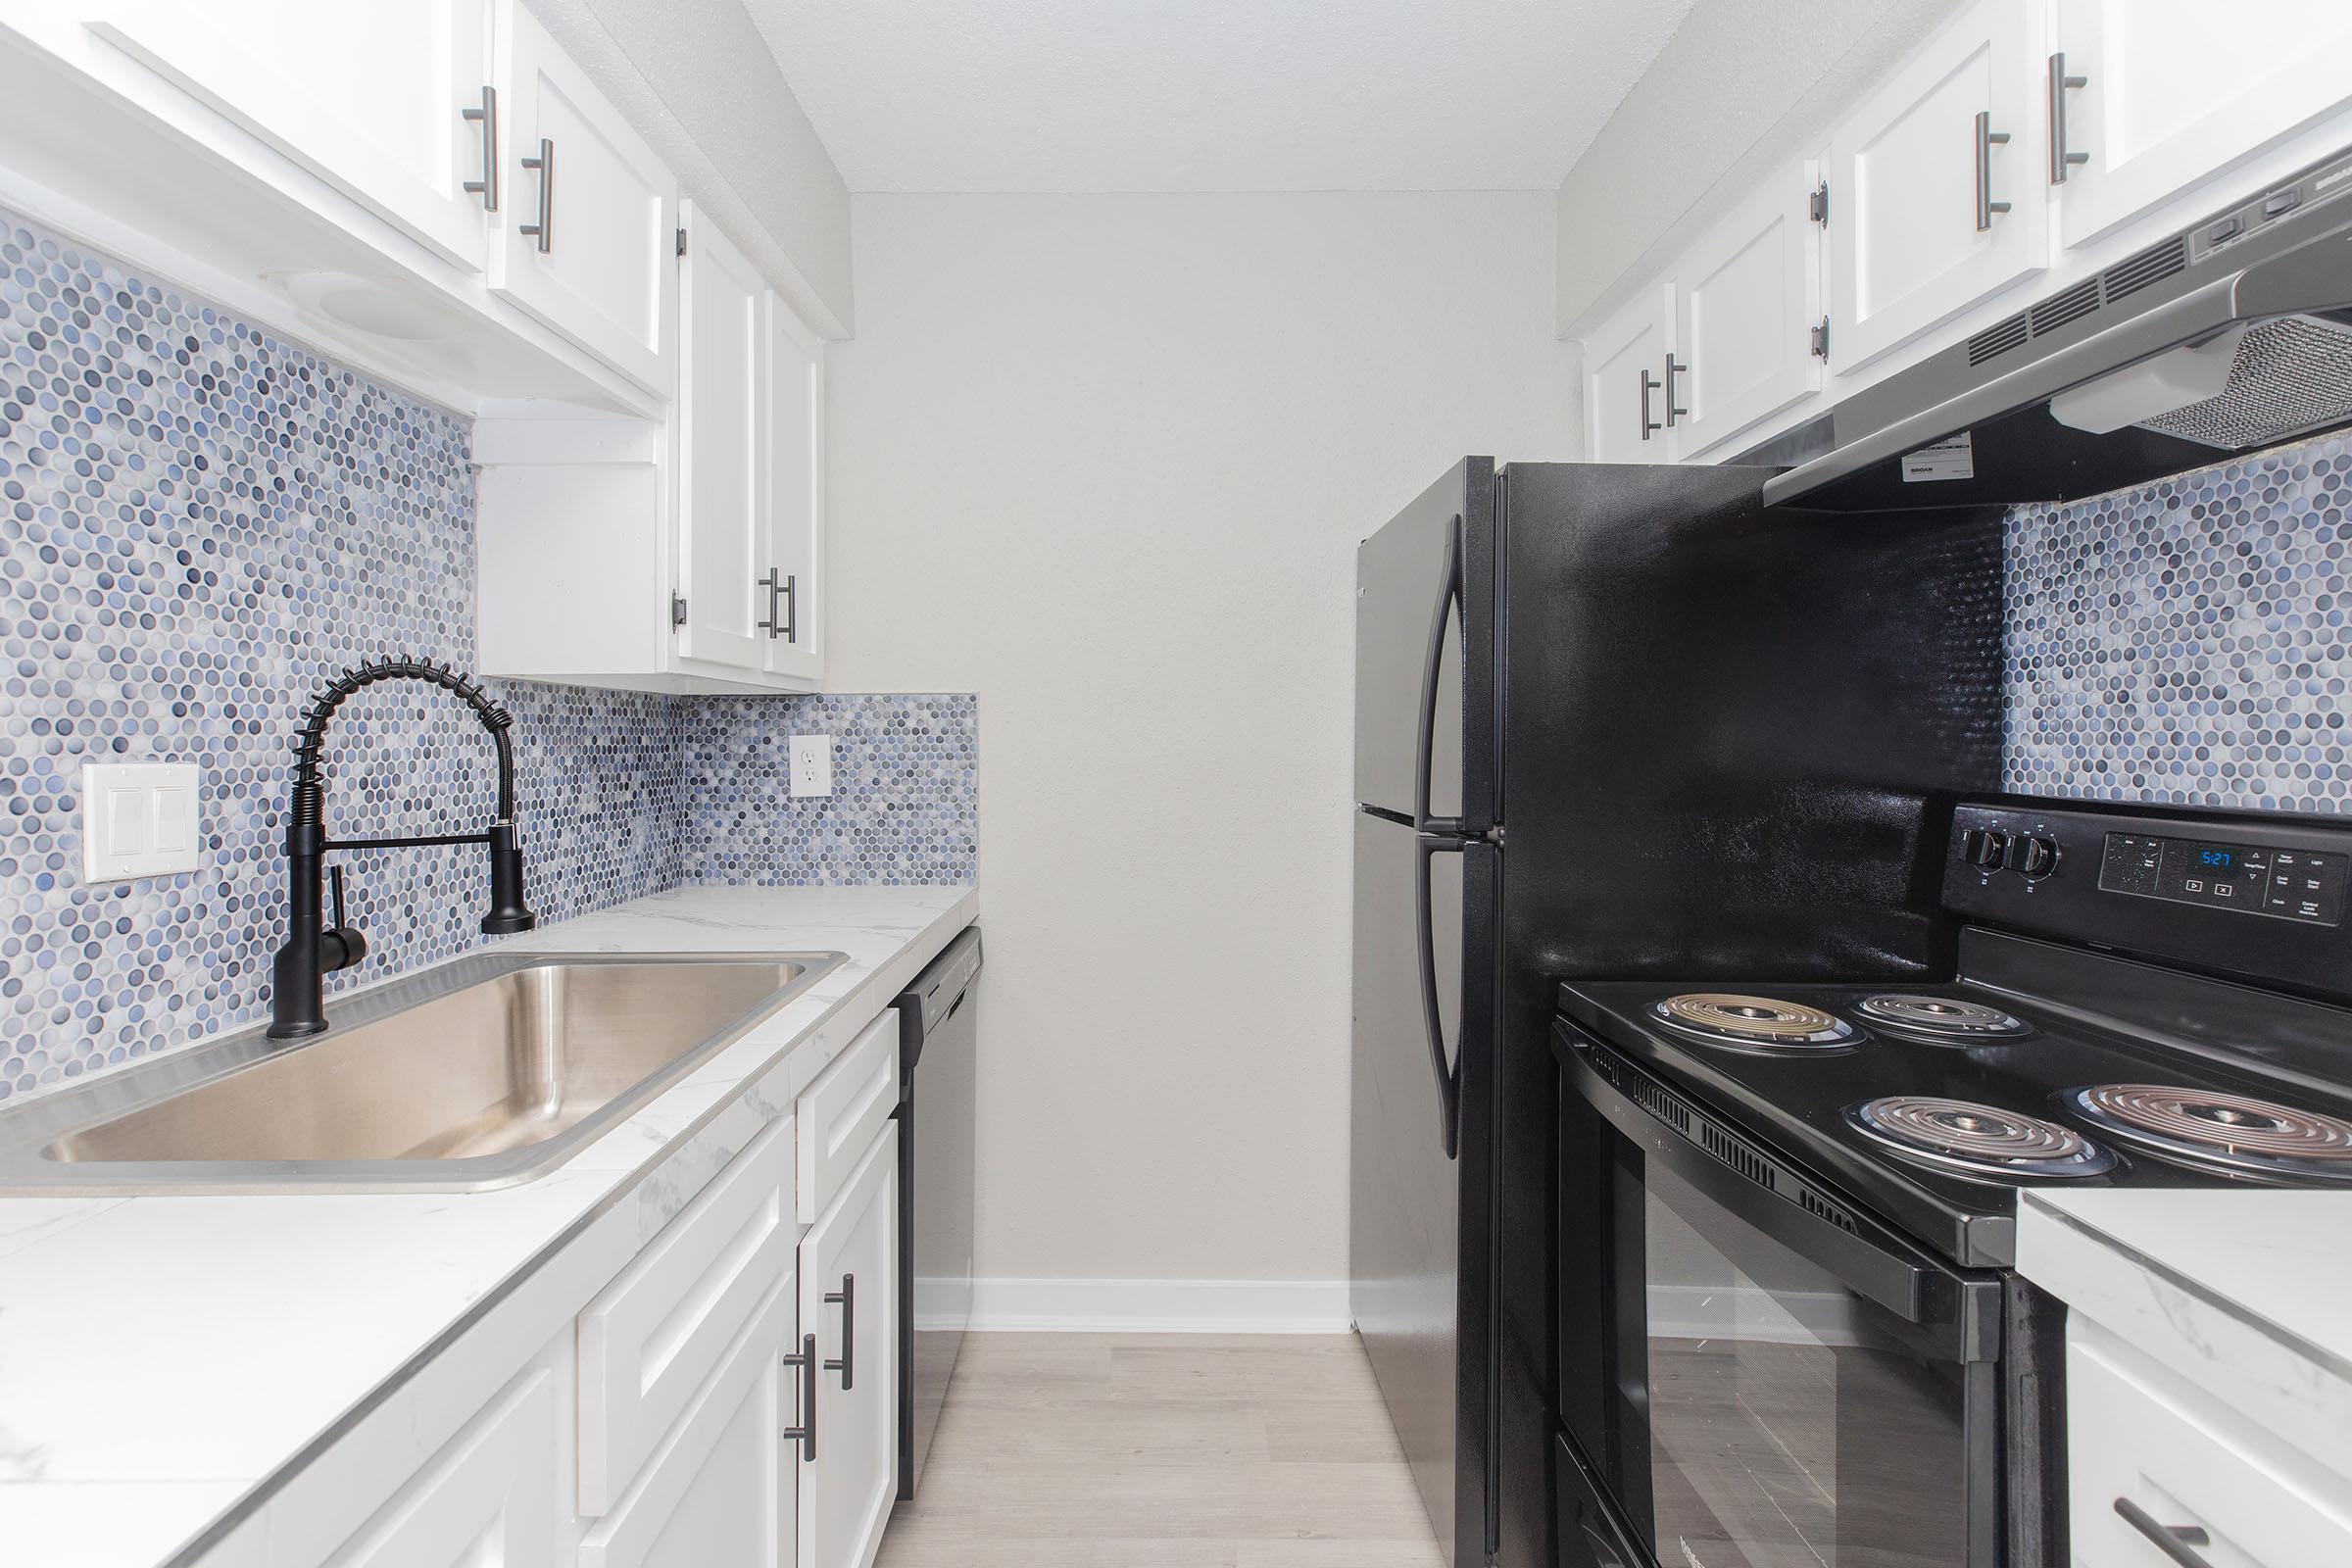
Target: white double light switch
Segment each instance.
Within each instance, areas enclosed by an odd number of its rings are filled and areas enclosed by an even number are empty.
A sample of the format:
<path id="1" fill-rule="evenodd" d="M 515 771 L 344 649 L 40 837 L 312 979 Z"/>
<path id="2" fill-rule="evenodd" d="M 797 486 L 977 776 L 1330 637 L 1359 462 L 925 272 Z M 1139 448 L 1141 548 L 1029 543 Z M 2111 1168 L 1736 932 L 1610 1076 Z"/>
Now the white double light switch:
<path id="1" fill-rule="evenodd" d="M 829 797 L 832 793 L 832 743 L 830 735 L 794 735 L 789 738 L 790 794 L 794 797 Z"/>
<path id="2" fill-rule="evenodd" d="M 83 877 L 88 882 L 116 881 L 199 870 L 200 769 L 193 763 L 86 763 L 82 769 Z"/>

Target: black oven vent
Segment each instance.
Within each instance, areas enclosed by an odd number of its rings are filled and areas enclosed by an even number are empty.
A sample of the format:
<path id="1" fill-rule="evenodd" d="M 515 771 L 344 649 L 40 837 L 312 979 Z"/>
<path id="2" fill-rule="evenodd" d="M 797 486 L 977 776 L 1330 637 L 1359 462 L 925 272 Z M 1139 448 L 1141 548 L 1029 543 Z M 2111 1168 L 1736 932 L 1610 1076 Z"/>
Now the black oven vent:
<path id="1" fill-rule="evenodd" d="M 1690 1109 L 1669 1092 L 1646 1078 L 1638 1078 L 1632 1084 L 1623 1086 L 1642 1108 L 1686 1137 L 1690 1134 Z"/>
<path id="2" fill-rule="evenodd" d="M 1751 1182 L 1769 1191 L 1778 1190 L 1778 1172 L 1769 1160 L 1712 1124 L 1706 1123 L 1700 1128 L 1700 1144 L 1708 1152 Z"/>
<path id="3" fill-rule="evenodd" d="M 1799 1196 L 1800 1205 L 1809 1213 L 1849 1233 L 1859 1234 L 1859 1226 L 1850 1214 L 1824 1200 L 1811 1190 L 1803 1190 Z"/>
<path id="4" fill-rule="evenodd" d="M 1806 1213 L 1850 1234 L 1862 1234 L 1862 1226 L 1850 1210 L 1817 1191 L 1808 1180 L 1725 1128 L 1648 1073 L 1600 1050 L 1581 1049 L 1580 1056 L 1612 1086 L 1655 1119 L 1695 1142 L 1707 1153 L 1753 1184 L 1799 1206 Z"/>

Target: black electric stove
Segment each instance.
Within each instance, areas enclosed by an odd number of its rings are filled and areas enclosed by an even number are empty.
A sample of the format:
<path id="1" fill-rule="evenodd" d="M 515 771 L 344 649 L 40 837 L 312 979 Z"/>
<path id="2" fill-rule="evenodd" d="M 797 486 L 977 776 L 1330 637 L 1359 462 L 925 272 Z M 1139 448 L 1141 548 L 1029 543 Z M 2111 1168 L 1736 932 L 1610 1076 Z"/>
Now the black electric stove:
<path id="1" fill-rule="evenodd" d="M 1562 1012 L 1640 1067 L 1680 1086 L 1926 1247 L 1965 1267 L 2010 1264 L 2017 1191 L 2027 1186 L 2352 1185 L 2352 1016 L 2338 1009 L 2029 938 L 1973 928 L 1961 936 L 1961 977 L 1949 984 L 1588 983 L 1561 988 Z M 2213 1021 L 2191 1033 L 2182 1019 Z"/>
<path id="2" fill-rule="evenodd" d="M 1939 872 L 1941 908 L 1959 923 L 1955 965 L 1941 974 L 1841 984 L 1756 977 L 1572 982 L 1561 987 L 1552 1048 L 1561 1067 L 1560 1446 L 1555 1464 L 1563 1564 L 1757 1565 L 1799 1560 L 1833 1543 L 1836 1560 L 1940 1561 L 1976 1568 L 2057 1568 L 2063 1561 L 2062 1310 L 2012 1272 L 2017 1197 L 2023 1189 L 2352 1186 L 2352 831 L 2287 817 L 2190 817 L 1989 804 L 1957 807 Z"/>

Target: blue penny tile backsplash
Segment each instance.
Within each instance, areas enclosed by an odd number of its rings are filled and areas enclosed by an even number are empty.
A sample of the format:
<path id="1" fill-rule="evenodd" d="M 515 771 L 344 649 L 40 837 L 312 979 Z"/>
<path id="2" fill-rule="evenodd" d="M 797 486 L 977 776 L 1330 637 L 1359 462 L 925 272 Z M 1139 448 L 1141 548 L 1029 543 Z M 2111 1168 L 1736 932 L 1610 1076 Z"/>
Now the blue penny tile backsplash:
<path id="1" fill-rule="evenodd" d="M 2352 438 L 2338 435 L 2214 466 L 2133 491 L 2059 506 L 2015 509 L 2006 530 L 2006 788 L 2024 794 L 2315 813 L 2352 812 L 2352 738 L 2346 735 L 2346 696 L 2352 662 Z"/>
<path id="2" fill-rule="evenodd" d="M 704 699 L 683 747 L 683 877 L 688 882 L 959 884 L 975 880 L 977 825 L 977 699 L 967 695 Z M 796 799 L 790 795 L 787 745 L 792 734 L 830 734 L 834 747 L 833 795 Z"/>
<path id="3" fill-rule="evenodd" d="M 326 678 L 363 658 L 401 653 L 469 667 L 473 655 L 473 485 L 466 424 L 0 213 L 0 1100 L 261 1017 L 270 957 L 283 937 L 282 812 L 293 717 Z M 695 752 L 714 801 L 694 801 L 687 786 L 688 740 L 708 721 L 734 737 L 760 732 L 756 710 L 791 699 L 728 703 L 489 681 L 513 726 L 529 904 L 551 921 L 678 884 L 690 828 L 707 848 L 710 822 L 744 821 L 743 877 L 772 882 L 970 879 L 972 713 L 969 699 L 839 699 L 846 801 L 768 825 L 757 768 L 783 760 L 732 746 Z M 324 752 L 330 834 L 471 831 L 489 819 L 494 774 L 488 737 L 447 694 L 395 684 L 368 688 L 337 711 Z M 478 847 L 348 854 L 352 916 L 372 942 L 368 963 L 329 984 L 359 984 L 476 947 L 488 874 Z M 104 760 L 197 762 L 204 778 L 202 872 L 88 886 L 80 880 L 79 766 Z M 961 759 L 961 784 L 941 771 L 950 753 Z"/>

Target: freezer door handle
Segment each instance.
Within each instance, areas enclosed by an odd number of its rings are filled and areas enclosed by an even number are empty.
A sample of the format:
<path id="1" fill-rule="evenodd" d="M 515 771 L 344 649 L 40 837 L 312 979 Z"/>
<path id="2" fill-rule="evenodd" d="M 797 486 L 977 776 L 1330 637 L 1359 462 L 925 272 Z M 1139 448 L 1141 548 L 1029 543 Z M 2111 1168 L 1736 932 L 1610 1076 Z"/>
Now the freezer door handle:
<path id="1" fill-rule="evenodd" d="M 1416 909 L 1420 988 L 1426 1039 L 1439 1097 L 1442 1147 L 1449 1160 L 1458 1156 L 1459 1094 L 1458 1059 L 1449 1063 L 1439 1002 L 1431 878 L 1431 858 L 1442 853 L 1462 853 L 1467 840 L 1425 832 L 1418 836 L 1416 858 Z"/>
<path id="2" fill-rule="evenodd" d="M 1463 580 L 1463 531 L 1461 514 L 1456 514 L 1449 522 L 1442 582 L 1430 628 L 1421 692 L 1413 804 L 1415 827 L 1424 834 L 1457 835 L 1463 830 L 1460 818 L 1436 818 L 1431 815 L 1432 780 L 1435 737 L 1443 660 L 1447 629 L 1461 607 Z M 1427 900 L 1424 896 L 1424 919 L 1426 923 Z M 1426 856 L 1422 877 L 1426 880 Z"/>

